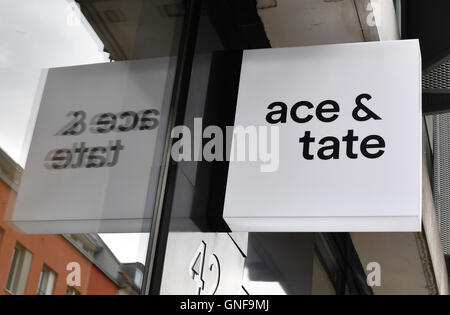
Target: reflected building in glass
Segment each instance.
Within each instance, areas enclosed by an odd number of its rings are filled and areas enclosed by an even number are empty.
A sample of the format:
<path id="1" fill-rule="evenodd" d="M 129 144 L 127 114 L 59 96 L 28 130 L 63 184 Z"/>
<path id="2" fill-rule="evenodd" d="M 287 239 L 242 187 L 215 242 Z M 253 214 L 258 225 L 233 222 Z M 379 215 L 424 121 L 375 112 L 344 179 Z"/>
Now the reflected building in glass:
<path id="1" fill-rule="evenodd" d="M 427 16 L 430 30 L 449 22 L 445 18 L 432 19 L 433 12 L 448 12 L 448 4 L 440 4 L 432 8 L 406 1 L 222 0 L 85 0 L 69 1 L 57 0 L 65 3 L 57 10 L 47 10 L 48 14 L 65 26 L 65 34 L 79 40 L 70 30 L 81 27 L 93 42 L 76 48 L 51 47 L 52 53 L 71 58 L 53 58 L 56 63 L 42 62 L 44 54 L 18 55 L 19 61 L 34 64 L 23 68 L 3 57 L 0 43 L 0 65 L 7 69 L 11 78 L 26 73 L 34 78 L 30 88 L 16 83 L 17 95 L 7 94 L 0 86 L 0 102 L 22 104 L 27 114 L 20 126 L 24 149 L 28 147 L 45 83 L 45 69 L 70 66 L 75 70 L 118 69 L 127 64 L 114 84 L 105 84 L 110 77 L 93 70 L 85 80 L 71 77 L 71 100 L 90 98 L 81 87 L 87 81 L 96 94 L 95 102 L 84 104 L 86 113 L 98 113 L 95 106 L 102 107 L 102 116 L 87 120 L 86 130 L 98 127 L 96 137 L 109 136 L 111 141 L 121 136 L 121 131 L 135 132 L 143 113 L 127 111 L 130 100 L 138 100 L 122 91 L 157 95 L 166 116 L 158 126 L 158 141 L 152 142 L 152 156 L 157 156 L 157 163 L 150 165 L 146 200 L 138 200 L 146 217 L 137 223 L 127 216 L 127 203 L 120 204 L 120 217 L 107 217 L 108 225 L 67 224 L 56 234 L 49 234 L 41 227 L 29 223 L 34 234 L 23 233 L 6 220 L 0 220 L 0 294 L 187 294 L 191 295 L 338 294 L 448 294 L 448 277 L 440 231 L 447 231 L 440 209 L 445 208 L 445 200 L 437 198 L 437 212 L 433 201 L 444 173 L 433 168 L 433 160 L 445 161 L 445 142 L 438 142 L 439 127 L 430 117 L 435 114 L 425 96 L 423 104 L 422 232 L 232 232 L 222 217 L 229 161 L 175 161 L 170 154 L 175 140 L 171 135 L 172 128 L 182 125 L 194 130 L 195 118 L 202 117 L 203 126 L 216 126 L 223 129 L 234 124 L 241 71 L 243 50 L 420 38 L 423 64 L 429 66 L 448 43 L 436 44 L 426 40 L 433 33 L 414 26 L 421 12 Z M 112 167 L 66 168 L 47 170 L 57 172 L 75 172 L 53 187 L 77 183 L 78 188 L 89 189 L 100 205 L 97 213 L 106 215 L 111 208 L 107 195 L 124 200 L 133 199 L 133 175 L 135 179 L 144 173 L 135 167 L 142 161 L 130 156 L 121 172 L 115 173 L 114 167 L 123 167 L 118 160 Z M 3 139 L 14 139 L 15 130 L 4 121 L 5 135 L 0 140 L 0 188 L 0 219 L 7 219 L 14 206 L 16 193 L 20 188 L 25 158 L 13 153 L 11 143 Z M 135 66 L 159 58 L 169 61 L 162 66 L 167 76 L 160 75 L 154 82 L 137 79 L 146 69 Z M 77 171 L 92 175 L 99 171 L 104 172 L 101 184 L 80 183 Z M 145 241 L 134 257 L 124 256 L 128 249 L 138 245 L 125 242 L 126 233 L 136 233 L 136 243 Z M 9 28 L 8 46 L 22 49 L 15 41 L 23 30 L 15 24 Z M 101 144 L 89 146 L 92 165 L 100 165 Z M 72 163 L 60 152 L 53 152 L 51 163 Z M 65 74 L 60 77 L 52 77 L 52 85 L 64 88 Z M 40 208 L 48 201 L 65 198 L 45 193 Z M 43 21 L 34 18 L 24 29 L 41 26 Z M 75 138 L 80 127 L 76 122 L 67 131 Z M 116 102 L 121 111 L 109 110 L 106 101 Z M 22 17 L 19 6 L 13 6 L 9 14 Z M 100 235 L 106 233 L 118 234 L 105 242 Z M 5 110 L 5 115 L 14 120 L 19 113 Z M 146 152 L 146 138 L 135 152 Z M 36 192 L 45 191 L 45 184 L 35 184 Z M 74 151 L 83 149 L 77 141 Z M 142 102 L 154 103 L 150 96 Z M 20 99 L 19 94 L 28 95 L 26 100 Z"/>

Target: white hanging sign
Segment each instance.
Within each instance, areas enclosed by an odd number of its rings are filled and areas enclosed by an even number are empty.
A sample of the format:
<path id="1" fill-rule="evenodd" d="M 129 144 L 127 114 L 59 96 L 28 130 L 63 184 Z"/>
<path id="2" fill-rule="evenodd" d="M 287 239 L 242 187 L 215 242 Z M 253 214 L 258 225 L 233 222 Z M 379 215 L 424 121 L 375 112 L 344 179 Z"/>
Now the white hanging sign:
<path id="1" fill-rule="evenodd" d="M 263 167 L 255 161 L 230 161 L 223 217 L 233 231 L 421 231 L 421 138 L 421 58 L 418 40 L 400 41 L 360 43 L 244 51 L 235 120 L 241 134 L 249 127 L 278 127 L 279 137 L 271 138 L 271 165 Z M 239 139 L 244 137 L 233 137 L 233 148 L 243 147 Z M 247 139 L 262 134 L 248 132 Z"/>

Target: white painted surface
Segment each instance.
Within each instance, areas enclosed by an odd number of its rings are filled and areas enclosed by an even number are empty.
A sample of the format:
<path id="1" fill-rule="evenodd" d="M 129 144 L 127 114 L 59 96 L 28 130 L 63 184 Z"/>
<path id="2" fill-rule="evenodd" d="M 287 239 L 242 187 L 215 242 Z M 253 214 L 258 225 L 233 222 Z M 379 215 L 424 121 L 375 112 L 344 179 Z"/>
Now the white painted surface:
<path id="1" fill-rule="evenodd" d="M 277 0 L 277 7 L 260 10 L 258 12 L 264 25 L 265 30 L 272 47 L 284 47 L 355 42 L 363 42 L 364 38 L 359 19 L 358 13 L 352 0 L 330 1 L 304 0 Z"/>

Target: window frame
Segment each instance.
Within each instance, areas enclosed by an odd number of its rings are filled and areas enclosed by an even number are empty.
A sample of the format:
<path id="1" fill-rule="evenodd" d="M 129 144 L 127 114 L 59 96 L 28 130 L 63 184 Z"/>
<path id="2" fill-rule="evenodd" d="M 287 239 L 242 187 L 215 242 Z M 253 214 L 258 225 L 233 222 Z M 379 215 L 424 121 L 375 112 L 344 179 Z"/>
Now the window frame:
<path id="1" fill-rule="evenodd" d="M 5 285 L 5 291 L 12 295 L 22 295 L 25 293 L 27 286 L 33 257 L 33 253 L 24 246 L 17 242 L 15 245 L 11 256 L 10 265 Z"/>
<path id="2" fill-rule="evenodd" d="M 66 295 L 81 295 L 80 291 L 75 288 L 76 287 L 71 286 L 67 286 L 66 291 Z M 68 294 L 70 293 L 76 293 L 74 294 Z"/>
<path id="3" fill-rule="evenodd" d="M 53 295 L 58 275 L 54 270 L 47 265 L 43 264 L 39 278 L 38 286 L 36 291 L 36 295 Z M 48 281 L 53 280 L 53 282 L 51 285 L 51 289 L 49 293 L 48 291 L 48 286 L 50 282 Z M 53 275 L 53 278 L 50 276 Z"/>

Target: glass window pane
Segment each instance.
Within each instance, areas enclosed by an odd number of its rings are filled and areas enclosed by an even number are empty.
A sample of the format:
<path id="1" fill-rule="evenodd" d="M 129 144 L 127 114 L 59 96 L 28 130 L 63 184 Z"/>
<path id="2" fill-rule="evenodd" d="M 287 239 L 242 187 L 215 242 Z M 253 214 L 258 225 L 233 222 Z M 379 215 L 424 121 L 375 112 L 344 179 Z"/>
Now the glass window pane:
<path id="1" fill-rule="evenodd" d="M 41 273 L 37 292 L 38 295 L 51 295 L 53 292 L 53 290 L 56 278 L 56 274 L 52 270 L 45 266 L 44 266 Z"/>
<path id="2" fill-rule="evenodd" d="M 67 287 L 66 295 L 80 295 L 79 290 L 78 292 L 75 288 L 71 287 Z"/>
<path id="3" fill-rule="evenodd" d="M 0 281 L 5 287 L 0 290 L 1 294 L 140 294 L 142 283 L 151 221 L 147 218 L 153 211 L 153 199 L 157 190 L 160 161 L 151 155 L 157 156 L 161 153 L 165 136 L 179 39 L 184 10 L 183 3 L 176 1 L 169 4 L 154 0 L 113 0 L 109 1 L 89 0 L 5 0 L 0 3 L 0 103 L 5 104 L 0 110 L 0 230 Z M 46 137 L 46 142 L 61 141 L 58 145 L 75 153 L 77 143 L 80 151 L 80 166 L 61 170 L 60 177 L 47 181 L 39 175 L 38 185 L 30 182 L 34 162 L 52 178 L 56 169 L 45 169 L 47 153 L 36 159 L 32 153 L 33 143 L 41 136 Z M 75 104 L 50 121 L 58 121 L 58 128 L 43 136 L 47 125 L 39 123 L 48 96 L 57 95 L 61 89 L 66 90 L 58 101 L 53 102 L 52 112 L 65 104 Z M 58 136 L 57 132 L 71 121 L 71 110 L 85 111 L 86 115 L 87 133 L 93 133 L 89 141 L 72 133 Z M 40 202 L 33 202 L 22 219 L 14 221 L 14 212 L 25 182 L 29 183 L 33 194 L 40 197 Z M 110 112 L 115 105 L 115 129 L 108 134 L 90 132 L 92 128 L 102 128 L 101 114 Z M 103 176 L 100 181 L 85 180 L 73 189 L 67 189 L 82 174 L 97 174 L 102 172 Z M 92 225 L 90 218 L 83 217 L 83 203 L 91 207 L 99 219 Z M 136 166 L 139 155 L 145 161 L 155 159 L 154 166 L 145 171 Z M 104 148 L 109 150 L 103 157 L 108 165 L 101 168 L 98 155 Z M 133 140 L 139 134 L 141 143 L 128 155 Z M 115 203 L 120 205 L 116 214 L 108 212 Z M 90 156 L 80 148 L 81 142 L 87 148 L 92 149 Z M 155 137 L 155 149 L 150 147 L 148 137 Z M 128 188 L 133 190 L 125 201 L 123 191 Z M 43 222 L 56 222 L 50 229 Z M 78 160 L 74 157 L 69 166 L 76 165 Z M 85 190 L 85 194 L 76 194 L 77 189 Z M 159 106 L 158 114 L 152 110 Z M 86 90 L 94 91 L 95 97 Z M 68 216 L 60 216 L 64 211 Z"/>
<path id="4" fill-rule="evenodd" d="M 25 287 L 27 283 L 29 271 L 31 266 L 32 254 L 22 246 L 19 244 L 17 244 L 13 251 L 6 287 L 7 292 L 13 294 L 23 294 L 25 291 Z"/>

